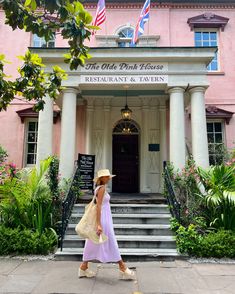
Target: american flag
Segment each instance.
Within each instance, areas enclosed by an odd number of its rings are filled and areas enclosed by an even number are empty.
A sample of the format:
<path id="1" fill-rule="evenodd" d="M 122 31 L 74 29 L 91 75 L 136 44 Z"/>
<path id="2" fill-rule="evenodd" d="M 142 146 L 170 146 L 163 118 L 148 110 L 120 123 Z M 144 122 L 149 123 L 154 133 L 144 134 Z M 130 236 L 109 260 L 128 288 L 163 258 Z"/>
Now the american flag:
<path id="1" fill-rule="evenodd" d="M 146 0 L 146 1 L 143 7 L 137 24 L 133 35 L 132 42 L 133 45 L 136 44 L 137 41 L 140 35 L 142 35 L 144 32 L 144 27 L 145 23 L 149 20 L 150 10 L 150 0 Z"/>
<path id="2" fill-rule="evenodd" d="M 98 2 L 96 14 L 95 19 L 93 24 L 96 26 L 100 26 L 105 20 L 106 19 L 106 15 L 105 0 L 99 0 Z"/>

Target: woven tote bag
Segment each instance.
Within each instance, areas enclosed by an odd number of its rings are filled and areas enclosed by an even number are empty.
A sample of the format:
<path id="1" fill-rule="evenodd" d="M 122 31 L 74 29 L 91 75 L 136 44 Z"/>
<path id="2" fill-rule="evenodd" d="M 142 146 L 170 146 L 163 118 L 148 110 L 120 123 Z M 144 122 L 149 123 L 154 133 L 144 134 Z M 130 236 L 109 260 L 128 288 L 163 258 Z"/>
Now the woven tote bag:
<path id="1" fill-rule="evenodd" d="M 105 242 L 108 238 L 104 233 L 100 234 L 100 236 L 97 235 L 96 230 L 97 207 L 95 203 L 95 194 L 91 202 L 87 205 L 86 205 L 84 214 L 81 219 L 76 226 L 75 229 L 76 232 L 80 237 L 89 239 L 95 243 L 98 244 Z"/>

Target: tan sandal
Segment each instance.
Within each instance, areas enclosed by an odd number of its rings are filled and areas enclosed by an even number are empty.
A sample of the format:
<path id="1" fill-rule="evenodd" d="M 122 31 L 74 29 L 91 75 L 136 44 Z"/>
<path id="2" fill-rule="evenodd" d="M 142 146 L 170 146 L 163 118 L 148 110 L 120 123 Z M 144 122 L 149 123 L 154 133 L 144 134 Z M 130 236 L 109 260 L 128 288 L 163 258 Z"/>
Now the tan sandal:
<path id="1" fill-rule="evenodd" d="M 119 279 L 126 280 L 133 280 L 135 279 L 135 275 L 134 271 L 133 271 L 128 268 L 127 267 L 125 271 L 119 270 Z"/>
<path id="2" fill-rule="evenodd" d="M 78 276 L 80 278 L 84 277 L 91 278 L 96 276 L 96 274 L 92 271 L 88 269 L 84 270 L 83 270 L 80 268 L 79 267 Z"/>

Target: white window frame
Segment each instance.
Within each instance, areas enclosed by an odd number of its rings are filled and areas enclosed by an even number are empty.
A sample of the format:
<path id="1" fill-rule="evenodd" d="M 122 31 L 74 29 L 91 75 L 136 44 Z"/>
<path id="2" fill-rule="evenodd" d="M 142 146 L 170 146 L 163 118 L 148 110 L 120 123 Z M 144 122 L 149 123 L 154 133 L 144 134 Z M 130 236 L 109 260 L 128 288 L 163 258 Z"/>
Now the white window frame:
<path id="1" fill-rule="evenodd" d="M 124 30 L 127 29 L 132 29 L 134 34 L 135 30 L 135 28 L 129 24 L 128 24 L 126 25 L 125 25 L 121 27 L 116 31 L 115 36 L 116 34 L 118 38 L 117 40 L 117 44 L 118 48 L 119 46 L 118 44 L 122 42 L 128 44 L 128 45 L 124 47 L 131 47 L 129 43 L 132 41 L 132 38 L 123 38 L 119 36 L 119 33 Z"/>
<path id="2" fill-rule="evenodd" d="M 24 139 L 24 148 L 23 165 L 25 167 L 34 167 L 36 163 L 36 162 L 35 160 L 35 164 L 27 164 L 28 147 L 28 139 L 29 123 L 32 122 L 37 122 L 38 124 L 38 119 L 36 118 L 26 118 L 24 122 L 25 126 Z M 36 154 L 37 156 L 37 151 Z M 37 138 L 38 140 L 38 137 Z"/>
<path id="3" fill-rule="evenodd" d="M 216 28 L 195 28 L 194 31 L 194 45 L 196 48 L 195 39 L 195 33 L 198 32 L 216 32 L 217 34 L 217 45 L 218 49 L 217 54 L 217 62 L 218 66 L 217 70 L 207 70 L 208 73 L 212 73 L 214 72 L 216 73 L 221 71 L 220 58 L 220 45 L 219 47 L 220 41 L 220 30 Z"/>
<path id="4" fill-rule="evenodd" d="M 32 47 L 39 48 L 54 48 L 55 47 L 56 39 L 56 34 L 54 34 L 54 38 L 53 40 L 49 40 L 47 43 L 43 37 L 40 37 L 35 34 L 32 34 Z M 35 46 L 34 43 L 34 37 L 37 36 L 39 40 L 40 44 L 40 46 Z M 53 43 L 55 44 L 51 47 L 49 45 L 49 43 Z M 45 45 L 45 46 L 42 45 L 46 44 Z"/>
<path id="5" fill-rule="evenodd" d="M 226 147 L 227 147 L 226 140 L 225 127 L 225 123 L 224 119 L 217 119 L 209 118 L 211 119 L 207 119 L 206 122 L 207 123 L 221 123 L 222 139 L 222 144 Z M 208 153 L 209 151 L 209 141 L 208 143 Z M 208 135 L 208 132 L 207 133 Z"/>

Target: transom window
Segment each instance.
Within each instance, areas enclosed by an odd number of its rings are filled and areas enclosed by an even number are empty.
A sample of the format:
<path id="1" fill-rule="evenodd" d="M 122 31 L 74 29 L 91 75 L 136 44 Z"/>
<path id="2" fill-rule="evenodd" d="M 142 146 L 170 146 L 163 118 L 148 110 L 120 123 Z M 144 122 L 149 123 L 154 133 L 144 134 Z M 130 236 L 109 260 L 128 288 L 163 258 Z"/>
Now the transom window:
<path id="1" fill-rule="evenodd" d="M 218 36 L 216 31 L 196 31 L 195 34 L 195 46 L 198 47 L 209 47 L 218 46 Z M 207 66 L 208 71 L 217 71 L 218 69 L 218 56 L 217 52 L 216 52 L 214 57 L 210 64 Z"/>
<path id="2" fill-rule="evenodd" d="M 209 155 L 209 159 L 210 165 L 221 164 L 223 161 L 223 156 L 224 152 L 223 151 L 224 145 L 223 126 L 222 122 L 207 122 L 207 133 L 208 141 Z"/>
<path id="3" fill-rule="evenodd" d="M 37 145 L 38 127 L 38 122 L 36 121 L 27 121 L 26 130 L 26 140 L 25 144 L 26 148 L 25 147 L 26 152 L 25 156 L 26 160 L 26 165 L 33 165 L 36 163 Z"/>
<path id="4" fill-rule="evenodd" d="M 137 126 L 134 121 L 130 120 L 122 120 L 117 123 L 113 130 L 113 134 L 139 134 L 139 131 Z"/>
<path id="5" fill-rule="evenodd" d="M 55 47 L 55 33 L 54 35 L 54 39 L 50 40 L 47 43 L 46 40 L 42 37 L 37 36 L 39 35 L 33 34 L 33 47 L 38 47 L 51 48 Z"/>
<path id="6" fill-rule="evenodd" d="M 119 31 L 118 34 L 119 38 L 118 43 L 118 47 L 133 47 L 136 45 L 131 44 L 132 38 L 133 38 L 134 30 L 134 29 L 130 27 L 126 27 L 128 28 L 125 28 Z"/>

